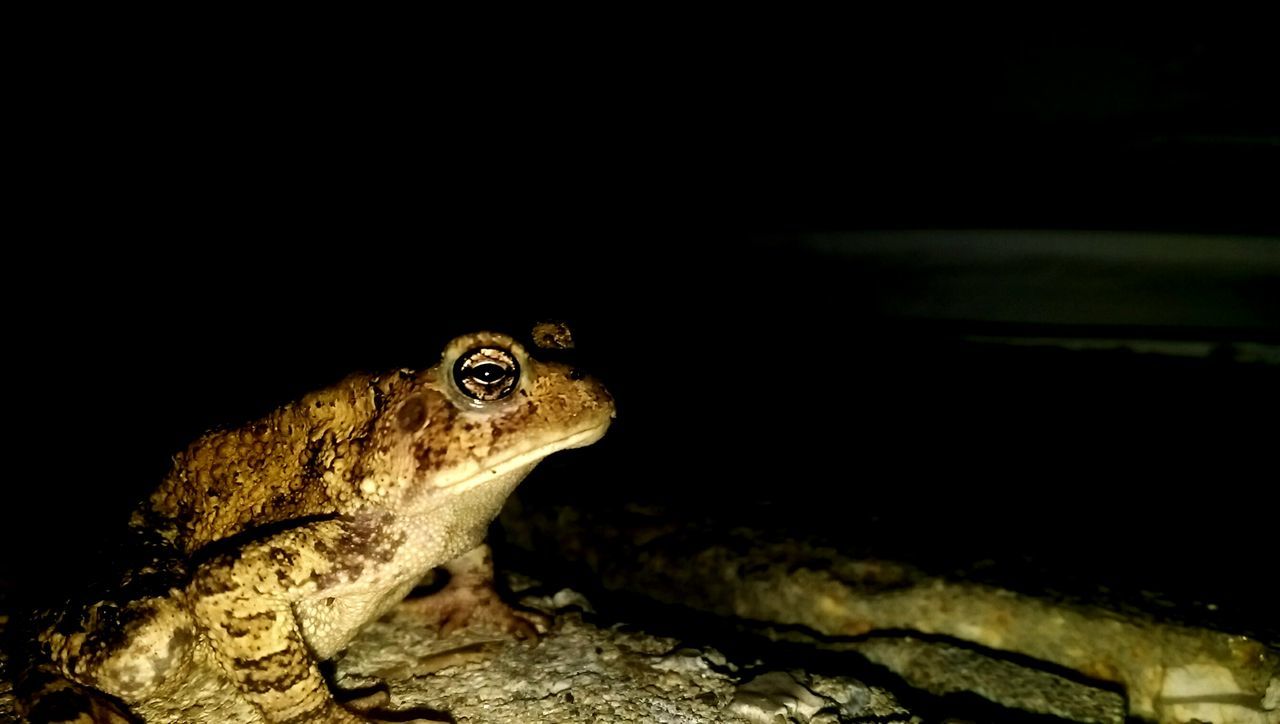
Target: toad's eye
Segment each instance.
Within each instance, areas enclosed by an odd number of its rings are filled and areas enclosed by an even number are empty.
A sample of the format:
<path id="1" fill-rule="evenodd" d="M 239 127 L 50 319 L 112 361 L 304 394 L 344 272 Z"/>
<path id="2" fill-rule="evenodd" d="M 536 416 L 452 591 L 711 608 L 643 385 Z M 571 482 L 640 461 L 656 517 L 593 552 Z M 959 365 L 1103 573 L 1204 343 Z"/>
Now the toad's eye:
<path id="1" fill-rule="evenodd" d="M 471 350 L 462 355 L 454 365 L 454 378 L 459 390 L 471 398 L 484 402 L 499 400 L 508 396 L 515 390 L 520 378 L 520 367 L 515 357 L 507 350 L 496 347 L 480 347 Z"/>

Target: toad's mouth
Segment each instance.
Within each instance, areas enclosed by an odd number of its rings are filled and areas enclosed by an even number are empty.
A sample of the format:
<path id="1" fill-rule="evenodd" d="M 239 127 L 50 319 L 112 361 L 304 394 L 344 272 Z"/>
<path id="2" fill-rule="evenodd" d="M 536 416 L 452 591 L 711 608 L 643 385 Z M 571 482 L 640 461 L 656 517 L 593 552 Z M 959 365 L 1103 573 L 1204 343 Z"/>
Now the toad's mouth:
<path id="1" fill-rule="evenodd" d="M 543 444 L 532 449 L 512 456 L 478 473 L 440 487 L 455 493 L 486 483 L 508 480 L 513 476 L 520 478 L 527 473 L 542 459 L 558 451 L 589 446 L 602 438 L 613 420 L 607 418 L 604 422 L 569 435 Z"/>

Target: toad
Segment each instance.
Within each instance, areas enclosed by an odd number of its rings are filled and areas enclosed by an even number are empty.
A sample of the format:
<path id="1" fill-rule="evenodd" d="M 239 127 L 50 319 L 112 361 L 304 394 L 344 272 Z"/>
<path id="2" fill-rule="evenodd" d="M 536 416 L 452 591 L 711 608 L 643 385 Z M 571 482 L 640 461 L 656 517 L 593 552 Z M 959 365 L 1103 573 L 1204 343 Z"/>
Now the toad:
<path id="1" fill-rule="evenodd" d="M 592 444 L 603 436 L 614 414 L 613 400 L 599 382 L 566 365 L 536 361 L 511 337 L 485 331 L 454 339 L 431 369 L 378 375 L 355 375 L 242 427 L 207 433 L 176 457 L 169 475 L 129 520 L 128 568 L 100 593 L 44 616 L 35 639 L 37 652 L 20 687 L 25 715 L 33 722 L 92 721 L 272 722 L 352 723 L 374 721 L 335 702 L 318 665 L 342 650 L 363 627 L 395 608 L 427 573 L 442 565 L 453 575 L 446 587 L 426 600 L 432 610 L 454 623 L 480 618 L 514 632 L 532 625 L 491 592 L 492 566 L 483 540 L 488 527 L 513 489 L 546 455 Z"/>

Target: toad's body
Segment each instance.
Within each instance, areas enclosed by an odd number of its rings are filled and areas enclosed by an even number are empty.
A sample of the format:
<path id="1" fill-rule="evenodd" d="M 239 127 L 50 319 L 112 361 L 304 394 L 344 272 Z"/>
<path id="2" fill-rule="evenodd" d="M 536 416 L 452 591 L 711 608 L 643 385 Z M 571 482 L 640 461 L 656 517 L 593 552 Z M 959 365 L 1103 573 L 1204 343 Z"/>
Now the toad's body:
<path id="1" fill-rule="evenodd" d="M 333 701 L 316 663 L 339 652 L 364 625 L 393 608 L 428 571 L 476 549 L 509 493 L 542 457 L 558 450 L 590 444 L 605 432 L 614 410 L 607 392 L 596 382 L 562 365 L 538 363 L 507 336 L 482 333 L 453 340 L 439 365 L 424 372 L 351 377 L 245 427 L 206 435 L 177 457 L 171 474 L 131 519 L 133 566 L 98 600 L 68 607 L 39 634 L 40 661 L 29 676 L 28 716 L 34 721 L 74 721 L 79 709 L 92 705 L 94 721 L 113 721 L 113 698 L 147 721 L 220 722 L 366 722 Z"/>

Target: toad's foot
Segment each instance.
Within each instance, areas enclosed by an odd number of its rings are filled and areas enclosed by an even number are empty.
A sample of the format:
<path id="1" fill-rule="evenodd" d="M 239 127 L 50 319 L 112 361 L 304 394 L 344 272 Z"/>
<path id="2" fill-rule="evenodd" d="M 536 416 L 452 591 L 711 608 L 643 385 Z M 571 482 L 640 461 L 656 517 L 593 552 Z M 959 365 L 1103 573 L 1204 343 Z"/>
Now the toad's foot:
<path id="1" fill-rule="evenodd" d="M 453 724 L 455 720 L 442 712 L 417 709 L 399 712 L 387 708 L 390 704 L 390 695 L 385 685 L 371 687 L 354 692 L 354 697 L 346 699 L 341 703 L 348 709 L 358 713 L 364 717 L 361 721 L 373 724 L 437 724 L 444 723 Z"/>
<path id="2" fill-rule="evenodd" d="M 20 672 L 17 684 L 20 711 L 30 724 L 134 724 L 137 719 L 125 713 L 124 709 L 95 690 L 74 683 L 64 677 L 58 669 L 50 664 L 42 663 Z"/>
<path id="3" fill-rule="evenodd" d="M 461 629 L 474 629 L 512 635 L 524 639 L 535 639 L 549 628 L 551 619 L 543 614 L 516 609 L 501 600 L 494 588 L 492 560 L 488 546 L 483 544 L 445 565 L 450 577 L 448 583 L 440 590 L 429 595 L 404 601 L 398 609 L 399 613 L 419 617 L 445 635 Z"/>
<path id="4" fill-rule="evenodd" d="M 550 628 L 550 618 L 540 613 L 516 609 L 502 601 L 492 587 L 455 586 L 452 581 L 444 589 L 430 595 L 404 601 L 396 611 L 401 615 L 409 615 L 420 618 L 426 625 L 434 627 L 444 636 L 463 629 L 512 635 L 521 639 L 535 639 Z"/>

